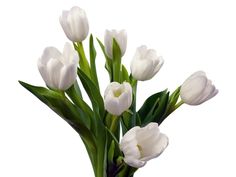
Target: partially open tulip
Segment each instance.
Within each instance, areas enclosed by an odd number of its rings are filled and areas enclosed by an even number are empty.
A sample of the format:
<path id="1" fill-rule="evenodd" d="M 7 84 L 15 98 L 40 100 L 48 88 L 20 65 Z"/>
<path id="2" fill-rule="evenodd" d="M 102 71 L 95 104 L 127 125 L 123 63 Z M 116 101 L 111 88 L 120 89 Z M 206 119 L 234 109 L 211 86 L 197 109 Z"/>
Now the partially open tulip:
<path id="1" fill-rule="evenodd" d="M 112 48 L 113 44 L 113 39 L 115 39 L 119 46 L 121 51 L 122 56 L 124 55 L 126 50 L 127 44 L 127 34 L 125 30 L 118 31 L 116 30 L 110 30 L 112 31 L 106 30 L 105 32 L 104 41 L 106 54 L 112 59 L 113 57 L 113 52 Z"/>
<path id="2" fill-rule="evenodd" d="M 120 148 L 123 153 L 124 153 L 124 161 L 130 166 L 137 168 L 143 167 L 146 163 L 147 161 L 157 157 L 164 151 L 168 144 L 168 138 L 165 134 L 160 133 L 159 128 L 157 123 L 151 122 L 153 123 L 150 123 L 146 126 L 142 128 L 138 126 L 134 127 L 127 132 L 123 137 L 120 143 Z"/>
<path id="3" fill-rule="evenodd" d="M 105 91 L 104 98 L 105 108 L 110 114 L 118 116 L 122 114 L 124 111 L 128 110 L 131 105 L 132 101 L 132 88 L 130 84 L 128 82 L 124 82 L 121 84 L 117 82 L 113 82 L 109 84 Z"/>
<path id="4" fill-rule="evenodd" d="M 200 71 L 193 73 L 189 78 L 188 77 L 182 85 L 180 91 L 180 96 L 183 102 L 190 105 L 198 105 L 210 99 L 215 96 L 218 92 L 218 91 L 212 83 L 212 81 L 208 79 L 205 73 L 206 72 Z"/>
<path id="5" fill-rule="evenodd" d="M 155 50 L 151 49 L 147 49 L 147 47 L 145 46 L 141 46 L 139 47 L 138 47 L 131 63 L 131 71 L 132 75 L 135 79 L 143 81 L 151 79 L 160 69 L 162 66 L 164 62 L 163 58 Z"/>
<path id="6" fill-rule="evenodd" d="M 78 7 L 73 7 L 68 11 L 63 11 L 61 16 L 59 20 L 60 20 L 60 23 L 68 39 L 74 42 L 82 42 L 87 36 L 89 31 L 89 27 L 88 20 L 86 14 L 84 10 Z"/>
<path id="7" fill-rule="evenodd" d="M 69 88 L 72 84 L 73 85 L 76 80 L 77 74 L 77 65 L 79 58 L 77 53 L 69 43 L 65 43 L 64 50 L 62 54 L 59 50 L 53 47 L 46 47 L 41 57 L 38 61 L 38 67 L 39 71 L 47 86 L 53 89 L 61 90 L 65 90 Z"/>

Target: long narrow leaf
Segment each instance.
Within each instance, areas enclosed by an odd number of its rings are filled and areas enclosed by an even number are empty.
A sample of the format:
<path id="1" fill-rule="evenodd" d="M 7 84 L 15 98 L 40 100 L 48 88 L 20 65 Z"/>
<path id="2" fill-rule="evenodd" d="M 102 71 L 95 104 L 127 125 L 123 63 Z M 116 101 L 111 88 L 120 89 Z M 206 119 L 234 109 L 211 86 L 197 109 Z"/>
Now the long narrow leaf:
<path id="1" fill-rule="evenodd" d="M 105 67 L 108 72 L 110 78 L 110 82 L 114 81 L 113 80 L 113 74 L 112 63 L 112 59 L 110 59 L 107 55 L 105 51 L 105 48 L 102 42 L 97 38 L 97 40 L 101 48 L 103 53 L 106 60 Z"/>
<path id="2" fill-rule="evenodd" d="M 91 77 L 93 81 L 98 88 L 99 90 L 99 84 L 97 76 L 96 67 L 95 58 L 96 60 L 96 51 L 94 46 L 93 37 L 91 33 L 89 42 L 90 58 L 91 73 Z"/>
<path id="3" fill-rule="evenodd" d="M 143 126 L 151 122 L 159 122 L 166 110 L 167 105 L 169 96 L 168 96 L 169 94 L 166 89 L 165 91 L 159 92 L 151 96 L 145 101 L 143 105 L 138 112 L 139 116 L 138 116 L 142 126 Z"/>
<path id="4" fill-rule="evenodd" d="M 121 80 L 121 56 L 122 58 L 121 51 L 119 45 L 115 39 L 113 39 L 112 49 L 113 55 L 112 63 L 113 73 L 113 81 L 119 82 L 120 84 Z"/>
<path id="5" fill-rule="evenodd" d="M 98 89 L 90 79 L 90 78 L 87 77 L 85 73 L 78 68 L 77 72 L 80 79 L 83 85 L 85 90 L 87 93 L 90 99 L 93 106 L 93 110 L 98 113 L 101 119 L 103 119 L 105 112 L 103 99 L 101 95 L 99 90 Z"/>
<path id="6" fill-rule="evenodd" d="M 90 157 L 93 164 L 96 159 L 96 145 L 95 140 L 96 140 L 94 136 L 89 129 L 90 125 L 90 118 L 86 116 L 82 110 L 72 103 L 64 96 L 58 92 L 47 89 L 43 87 L 39 87 L 31 85 L 21 81 L 19 81 L 20 84 L 34 95 L 40 100 L 44 103 L 61 117 L 79 133 L 81 137 L 84 142 L 87 149 L 90 154 L 91 152 Z"/>

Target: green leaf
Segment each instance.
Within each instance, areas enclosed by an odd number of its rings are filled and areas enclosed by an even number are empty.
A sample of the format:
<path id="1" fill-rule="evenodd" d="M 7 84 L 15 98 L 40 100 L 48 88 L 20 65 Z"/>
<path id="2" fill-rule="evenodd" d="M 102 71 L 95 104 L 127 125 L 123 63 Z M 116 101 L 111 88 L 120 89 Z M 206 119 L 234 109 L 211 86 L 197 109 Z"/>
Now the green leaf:
<path id="1" fill-rule="evenodd" d="M 90 127 L 90 118 L 86 116 L 86 114 L 78 107 L 72 103 L 67 99 L 63 93 L 47 89 L 43 87 L 39 87 L 31 85 L 21 81 L 19 81 L 20 84 L 34 95 L 40 100 L 44 103 L 61 117 L 79 133 L 85 145 L 91 159 L 91 162 L 94 164 L 96 160 L 96 156 L 95 155 L 97 154 L 96 149 L 95 138 L 93 134 L 91 134 Z"/>
<path id="2" fill-rule="evenodd" d="M 181 86 L 179 86 L 170 96 L 168 102 L 168 103 L 165 114 L 164 114 L 160 123 L 166 118 L 174 111 L 175 111 L 176 107 L 176 104 L 179 98 L 180 94 L 180 90 Z"/>
<path id="3" fill-rule="evenodd" d="M 113 81 L 115 81 L 121 83 L 121 56 L 122 58 L 121 51 L 119 45 L 115 39 L 113 38 L 112 50 L 113 54 L 112 66 L 113 68 Z"/>
<path id="4" fill-rule="evenodd" d="M 136 114 L 138 113 L 133 113 L 133 112 L 129 110 L 129 111 L 124 112 L 121 117 L 123 118 L 121 120 L 122 130 L 123 135 L 128 131 L 135 126 L 136 126 Z"/>
<path id="5" fill-rule="evenodd" d="M 143 126 L 151 122 L 158 122 L 161 118 L 163 115 L 165 113 L 168 100 L 169 94 L 166 89 L 165 91 L 159 92 L 151 96 L 145 101 L 143 105 L 139 110 L 138 112 L 141 123 L 142 127 Z"/>
<path id="6" fill-rule="evenodd" d="M 77 73 L 84 87 L 84 88 L 88 95 L 91 101 L 93 107 L 93 111 L 96 113 L 98 113 L 101 120 L 103 119 L 105 112 L 104 104 L 103 99 L 101 95 L 99 90 L 98 89 L 94 84 L 87 76 L 83 71 L 78 68 L 77 71 Z"/>
<path id="7" fill-rule="evenodd" d="M 105 48 L 102 42 L 97 38 L 97 40 L 101 48 L 103 53 L 106 60 L 105 67 L 108 72 L 110 78 L 110 82 L 114 81 L 113 80 L 113 76 L 112 63 L 112 59 L 110 59 L 107 55 L 105 51 Z"/>
<path id="8" fill-rule="evenodd" d="M 82 125 L 88 128 L 90 127 L 90 119 L 86 117 L 86 116 L 82 110 L 70 102 L 64 95 L 59 92 L 47 89 L 43 87 L 39 87 L 28 84 L 21 81 L 19 81 L 19 83 L 43 102 L 48 106 L 60 116 L 65 119 L 73 122 L 82 126 Z"/>
<path id="9" fill-rule="evenodd" d="M 96 67 L 95 58 L 96 60 L 96 51 L 94 46 L 93 37 L 91 33 L 89 42 L 90 56 L 90 60 L 91 72 L 91 76 L 93 81 L 99 90 L 99 84 L 97 76 Z"/>
<path id="10" fill-rule="evenodd" d="M 92 110 L 86 102 L 81 98 L 79 93 L 77 91 L 75 83 L 74 85 L 73 85 L 67 90 L 66 91 L 66 92 L 69 97 L 73 102 L 73 103 L 85 112 L 87 116 L 89 116 L 92 120 L 93 116 L 93 112 Z"/>
<path id="11" fill-rule="evenodd" d="M 101 121 L 98 122 L 99 132 L 96 137 L 97 149 L 97 160 L 95 174 L 96 177 L 104 177 L 106 176 L 107 162 L 107 142 L 108 144 L 107 137 L 107 132 L 105 127 L 102 123 Z"/>
<path id="12" fill-rule="evenodd" d="M 159 126 L 163 121 L 164 119 L 164 117 L 163 117 L 167 109 L 167 107 L 169 96 L 169 92 L 166 92 L 168 93 L 162 95 L 160 99 L 159 104 L 154 113 L 153 118 L 154 122 L 157 122 Z"/>
<path id="13" fill-rule="evenodd" d="M 172 111 L 172 110 L 175 106 L 179 98 L 180 92 L 180 90 L 181 86 L 179 86 L 170 96 L 170 98 L 168 104 L 168 108 L 167 109 L 168 113 Z"/>
<path id="14" fill-rule="evenodd" d="M 128 82 L 130 82 L 130 80 L 128 72 L 124 65 L 122 65 L 122 74 L 121 83 L 125 81 Z"/>

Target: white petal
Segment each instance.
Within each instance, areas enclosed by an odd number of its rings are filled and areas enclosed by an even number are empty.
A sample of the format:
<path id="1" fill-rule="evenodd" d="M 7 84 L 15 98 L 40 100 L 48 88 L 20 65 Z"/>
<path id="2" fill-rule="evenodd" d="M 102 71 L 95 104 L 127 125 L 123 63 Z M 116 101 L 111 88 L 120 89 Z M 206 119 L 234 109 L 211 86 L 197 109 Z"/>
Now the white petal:
<path id="1" fill-rule="evenodd" d="M 194 73 L 185 81 L 191 80 L 197 77 L 201 76 L 205 76 L 206 78 L 206 73 L 203 71 L 198 71 Z"/>
<path id="2" fill-rule="evenodd" d="M 206 101 L 215 96 L 218 92 L 214 85 L 212 85 L 211 81 L 207 79 L 205 72 L 201 71 L 199 71 L 194 73 L 187 79 L 186 80 L 181 87 L 180 94 L 182 100 L 186 103 L 190 105 L 198 105 Z"/>
<path id="3" fill-rule="evenodd" d="M 107 55 L 112 59 L 113 58 L 112 55 L 113 57 L 112 50 L 112 37 L 113 39 L 111 32 L 108 30 L 105 31 L 104 40 L 105 50 Z"/>
<path id="4" fill-rule="evenodd" d="M 218 90 L 216 90 L 215 86 L 211 84 L 211 81 L 209 86 L 207 86 L 207 87 L 202 94 L 202 95 L 198 101 L 197 100 L 197 105 L 201 104 L 201 103 L 205 102 L 215 96 L 218 92 Z"/>
<path id="5" fill-rule="evenodd" d="M 120 47 L 122 56 L 123 56 L 126 50 L 127 44 L 127 35 L 125 30 L 118 31 L 114 30 L 108 31 L 110 30 L 106 30 L 105 33 L 104 38 L 105 50 L 107 55 L 112 59 L 113 57 L 112 47 L 113 45 L 113 39 L 114 37 L 119 46 Z"/>
<path id="6" fill-rule="evenodd" d="M 76 42 L 80 42 L 84 40 L 87 37 L 89 29 L 88 20 L 86 14 L 84 10 L 78 7 L 73 7 L 69 10 L 71 11 L 63 11 L 62 15 L 60 18 L 60 22 L 63 29 L 66 35 L 71 41 Z"/>
<path id="7" fill-rule="evenodd" d="M 110 113 L 113 115 L 120 115 L 122 113 L 119 106 L 119 102 L 117 98 L 112 96 L 114 95 L 110 92 L 109 92 L 106 97 L 104 101 L 105 105 L 105 109 Z"/>
<path id="8" fill-rule="evenodd" d="M 72 42 L 73 40 L 73 34 L 72 27 L 68 20 L 69 11 L 64 11 L 63 10 L 62 15 L 59 19 L 61 25 L 63 30 L 69 40 L 70 39 Z"/>
<path id="9" fill-rule="evenodd" d="M 133 58 L 134 60 L 136 58 L 141 59 L 145 58 L 146 54 L 148 50 L 146 45 L 143 45 L 139 47 L 136 49 L 136 52 Z"/>
<path id="10" fill-rule="evenodd" d="M 180 91 L 180 96 L 182 100 L 186 103 L 191 105 L 195 105 L 196 101 L 196 100 L 201 94 L 204 90 L 207 84 L 208 79 L 204 76 L 193 76 L 192 78 L 188 78 L 182 85 Z"/>
<path id="11" fill-rule="evenodd" d="M 66 90 L 74 84 L 76 80 L 77 74 L 77 67 L 75 67 L 72 63 L 71 65 L 65 66 L 61 69 L 60 76 L 59 89 L 62 90 Z"/>
<path id="12" fill-rule="evenodd" d="M 122 93 L 118 98 L 119 102 L 119 109 L 121 110 L 121 114 L 122 113 L 127 110 L 128 110 L 128 109 L 131 105 L 131 103 L 130 94 L 126 92 Z"/>
<path id="13" fill-rule="evenodd" d="M 105 90 L 104 94 L 104 98 L 107 96 L 105 95 L 109 95 L 108 94 L 111 90 L 118 89 L 120 86 L 121 85 L 117 82 L 113 82 L 109 84 Z"/>
<path id="14" fill-rule="evenodd" d="M 143 60 L 138 60 L 134 61 L 136 63 L 134 64 L 133 64 L 131 69 L 132 75 L 135 79 L 142 81 L 150 79 L 152 75 L 153 69 L 153 65 L 151 60 L 147 60 L 141 59 Z"/>
<path id="15" fill-rule="evenodd" d="M 63 59 L 62 63 L 65 64 L 71 64 L 73 63 L 77 65 L 78 61 L 79 61 L 79 57 L 77 53 L 74 49 L 70 43 L 66 42 L 64 46 L 63 55 Z"/>
<path id="16" fill-rule="evenodd" d="M 127 34 L 125 30 L 120 30 L 122 31 L 119 31 L 117 36 L 116 39 L 118 43 L 121 50 L 122 57 L 124 54 L 125 54 L 127 46 Z"/>
<path id="17" fill-rule="evenodd" d="M 49 86 L 55 89 L 59 89 L 60 75 L 60 71 L 63 66 L 61 62 L 57 59 L 54 59 L 54 58 L 50 60 L 49 61 L 47 64 L 47 69 L 49 76 L 50 79 Z"/>
<path id="18" fill-rule="evenodd" d="M 139 168 L 143 167 L 146 163 L 145 161 L 142 161 L 138 159 L 130 157 L 125 157 L 124 159 L 125 163 L 129 165 L 130 166 L 134 167 L 135 168 Z"/>
<path id="19" fill-rule="evenodd" d="M 121 146 L 122 146 L 128 142 L 131 141 L 136 138 L 136 132 L 141 128 L 138 126 L 136 126 L 134 127 L 127 132 L 125 134 L 122 138 L 121 142 Z"/>
<path id="20" fill-rule="evenodd" d="M 157 139 L 160 133 L 159 128 L 157 123 L 152 122 L 150 123 L 144 127 L 138 130 L 136 134 L 137 134 L 138 143 L 141 145 L 144 145 L 149 142 L 153 143 L 152 142 L 153 138 L 157 137 Z"/>
<path id="21" fill-rule="evenodd" d="M 158 63 L 155 68 L 154 71 L 154 75 L 160 70 L 164 63 L 164 60 L 162 56 L 158 57 Z"/>
<path id="22" fill-rule="evenodd" d="M 157 58 L 157 52 L 153 49 L 149 49 L 146 54 L 145 57 L 146 58 L 148 58 L 150 60 L 156 60 Z"/>
<path id="23" fill-rule="evenodd" d="M 162 154 L 162 153 L 168 145 L 169 141 L 167 136 L 164 134 L 160 133 L 160 135 L 159 135 L 157 140 L 152 142 L 154 143 L 150 146 L 146 146 L 144 147 L 147 148 L 149 147 L 148 152 L 143 158 L 140 159 L 146 161 L 147 161 L 151 159 L 155 158 Z"/>
<path id="24" fill-rule="evenodd" d="M 42 65 L 41 61 L 39 59 L 38 64 L 38 69 L 42 77 L 46 84 L 47 85 L 49 86 L 50 85 L 50 81 L 49 74 L 48 74 L 46 66 Z"/>
<path id="25" fill-rule="evenodd" d="M 58 49 L 54 47 L 46 47 L 44 50 L 42 55 L 40 59 L 38 60 L 40 61 L 42 65 L 46 66 L 50 59 L 53 58 L 61 59 L 62 57 L 62 55 L 60 51 L 58 51 Z"/>
<path id="26" fill-rule="evenodd" d="M 151 49 L 148 50 L 146 46 L 141 46 L 139 47 L 138 47 L 131 63 L 131 71 L 132 75 L 135 79 L 140 80 L 142 81 L 151 79 L 160 69 L 163 64 L 164 61 L 162 57 L 157 55 L 157 53 L 155 50 Z"/>

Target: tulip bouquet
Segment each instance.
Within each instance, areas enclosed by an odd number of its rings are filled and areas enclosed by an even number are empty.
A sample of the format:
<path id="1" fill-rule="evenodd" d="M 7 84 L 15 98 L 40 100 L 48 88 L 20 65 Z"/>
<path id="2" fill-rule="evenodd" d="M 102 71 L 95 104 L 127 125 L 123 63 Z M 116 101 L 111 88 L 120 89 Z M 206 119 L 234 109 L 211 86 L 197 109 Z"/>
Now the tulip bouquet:
<path id="1" fill-rule="evenodd" d="M 103 97 L 100 90 L 95 59 L 96 59 L 96 52 L 92 35 L 90 35 L 89 44 L 89 61 L 84 50 L 82 41 L 88 36 L 89 26 L 85 11 L 78 7 L 74 7 L 67 11 L 64 10 L 60 18 L 60 23 L 66 35 L 73 45 L 66 43 L 62 53 L 57 49 L 53 47 L 46 47 L 38 61 L 38 68 L 40 73 L 46 84 L 47 88 L 35 86 L 19 81 L 21 85 L 33 94 L 66 121 L 80 136 L 87 150 L 96 177 L 129 177 L 133 176 L 136 170 L 142 167 L 150 160 L 158 156 L 164 151 L 168 144 L 168 139 L 166 135 L 160 132 L 159 127 L 164 120 L 175 110 L 185 103 L 189 105 L 198 105 L 210 99 L 216 95 L 218 91 L 212 83 L 206 76 L 205 72 L 199 71 L 194 73 L 180 86 L 172 93 L 167 90 L 155 93 L 148 98 L 139 109 L 136 108 L 137 88 L 138 81 L 143 81 L 151 79 L 160 69 L 164 62 L 162 56 L 152 49 L 149 49 L 145 46 L 138 47 L 131 63 L 130 74 L 122 63 L 122 56 L 125 54 L 127 42 L 127 35 L 125 31 L 107 30 L 105 32 L 104 43 L 97 39 L 105 58 L 105 67 L 109 75 L 110 82 L 106 89 Z M 82 85 L 92 104 L 85 103 L 81 89 Z M 77 80 L 78 75 L 79 83 Z"/>

